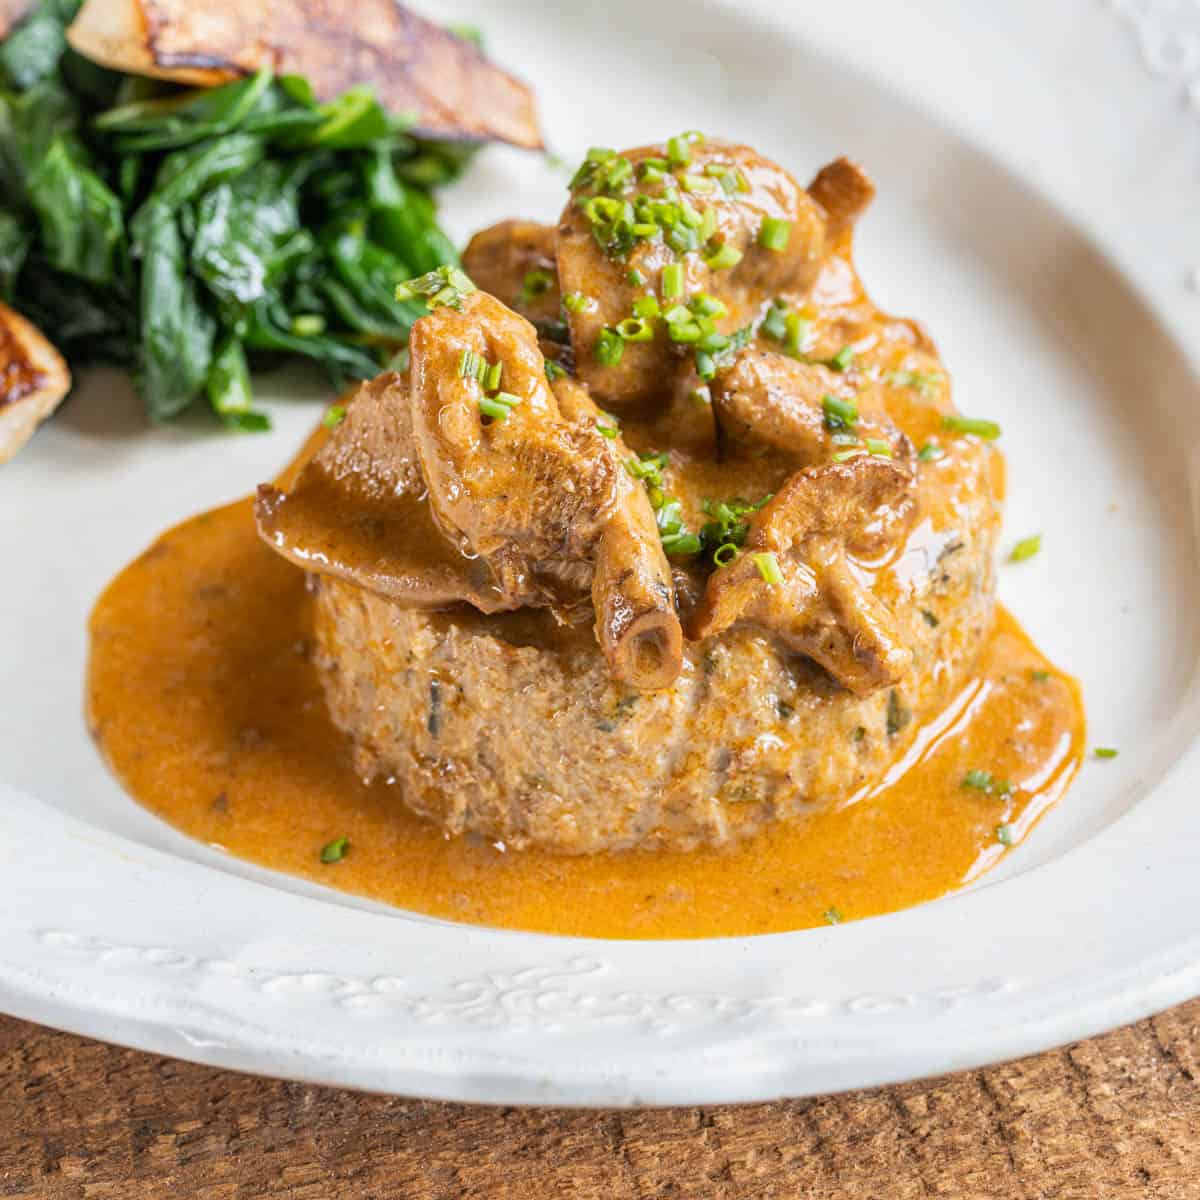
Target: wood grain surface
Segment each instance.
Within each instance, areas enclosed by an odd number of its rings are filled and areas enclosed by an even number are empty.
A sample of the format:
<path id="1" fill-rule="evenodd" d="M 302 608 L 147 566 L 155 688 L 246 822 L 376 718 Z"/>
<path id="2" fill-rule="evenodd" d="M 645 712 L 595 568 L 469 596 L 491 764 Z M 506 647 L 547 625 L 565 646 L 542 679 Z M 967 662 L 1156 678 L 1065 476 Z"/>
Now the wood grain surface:
<path id="1" fill-rule="evenodd" d="M 808 1200 L 899 1200 L 943 1196 L 956 1200 L 1189 1200 L 1200 1195 L 1200 1000 L 1134 1026 L 1041 1056 L 976 1072 L 848 1095 L 763 1105 L 630 1112 L 496 1109 L 373 1097 L 325 1088 L 264 1080 L 145 1055 L 0 1017 L 0 1196 L 22 1200 L 144 1200 L 178 1196 L 187 1200 L 360 1200 L 577 1197 L 581 1200 L 761 1198 Z"/>

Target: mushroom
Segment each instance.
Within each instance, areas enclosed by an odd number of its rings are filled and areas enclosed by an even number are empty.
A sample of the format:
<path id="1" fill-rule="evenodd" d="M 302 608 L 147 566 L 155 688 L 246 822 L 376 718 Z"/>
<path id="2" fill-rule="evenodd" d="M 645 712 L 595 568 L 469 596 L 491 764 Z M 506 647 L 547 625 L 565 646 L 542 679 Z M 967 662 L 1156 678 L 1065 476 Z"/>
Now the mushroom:
<path id="1" fill-rule="evenodd" d="M 404 377 L 390 371 L 360 386 L 345 405 L 345 416 L 324 445 L 305 463 L 289 489 L 264 484 L 257 490 L 256 517 L 260 536 L 281 555 L 308 571 L 346 579 L 408 607 L 437 608 L 465 601 L 486 614 L 520 607 L 522 600 L 498 587 L 485 561 L 466 558 L 445 541 L 433 521 L 425 498 L 426 486 L 412 441 L 410 399 Z"/>
<path id="2" fill-rule="evenodd" d="M 826 234 L 829 243 L 835 243 L 852 230 L 854 225 L 873 199 L 876 191 L 874 183 L 862 167 L 845 157 L 840 157 L 821 168 L 807 189 L 809 195 L 819 203 L 827 215 Z"/>
<path id="3" fill-rule="evenodd" d="M 465 554 L 486 557 L 503 589 L 528 596 L 539 588 L 545 593 L 540 603 L 554 605 L 586 578 L 594 596 L 597 635 L 615 676 L 640 688 L 666 687 L 681 669 L 682 640 L 669 569 L 648 502 L 621 466 L 622 444 L 610 444 L 597 427 L 598 411 L 582 388 L 564 381 L 551 390 L 533 327 L 490 296 L 475 291 L 458 308 L 441 307 L 414 326 L 411 342 L 414 435 L 434 514 L 445 534 L 458 541 Z M 488 416 L 479 381 L 463 371 L 464 361 L 501 365 L 498 397 L 504 411 Z"/>
<path id="4" fill-rule="evenodd" d="M 913 660 L 888 609 L 860 579 L 852 564 L 853 556 L 878 554 L 897 538 L 915 514 L 911 475 L 895 464 L 879 458 L 865 457 L 798 471 L 752 521 L 743 550 L 734 562 L 713 572 L 692 623 L 691 635 L 698 639 L 712 637 L 741 622 L 758 626 L 775 635 L 788 647 L 815 660 L 845 687 L 861 697 L 900 681 Z"/>
<path id="5" fill-rule="evenodd" d="M 678 676 L 682 663 L 682 627 L 677 613 L 673 574 L 664 552 L 656 518 L 645 491 L 623 468 L 617 475 L 617 501 L 602 530 L 596 549 L 591 589 L 597 639 L 617 678 L 645 691 L 668 686 Z M 603 417 L 583 387 L 571 379 L 561 379 L 552 386 L 563 415 L 579 425 L 594 428 Z M 612 435 L 607 450 L 621 463 L 631 456 L 618 431 L 610 426 Z"/>
<path id="6" fill-rule="evenodd" d="M 701 294 L 720 303 L 721 309 L 713 319 L 716 330 L 726 336 L 756 321 L 765 296 L 808 290 L 816 278 L 824 252 L 824 215 L 816 202 L 786 170 L 747 147 L 713 140 L 682 140 L 598 158 L 594 151 L 579 173 L 558 228 L 558 268 L 579 374 L 599 402 L 622 409 L 656 402 L 692 347 L 669 338 L 663 321 L 648 322 L 653 337 L 612 340 L 611 332 L 634 314 L 636 301 L 654 295 L 664 311 Z M 688 162 L 674 174 L 662 169 L 686 153 Z M 765 228 L 778 234 L 773 248 L 763 245 Z M 669 283 L 668 270 L 681 278 Z"/>
<path id="7" fill-rule="evenodd" d="M 740 355 L 731 367 L 718 375 L 711 386 L 713 405 L 724 438 L 734 442 L 754 442 L 776 448 L 796 457 L 803 466 L 830 460 L 835 453 L 871 447 L 876 454 L 885 454 L 911 470 L 916 458 L 912 443 L 876 405 L 871 387 L 853 388 L 845 375 L 822 364 L 802 361 L 780 354 L 751 348 Z"/>

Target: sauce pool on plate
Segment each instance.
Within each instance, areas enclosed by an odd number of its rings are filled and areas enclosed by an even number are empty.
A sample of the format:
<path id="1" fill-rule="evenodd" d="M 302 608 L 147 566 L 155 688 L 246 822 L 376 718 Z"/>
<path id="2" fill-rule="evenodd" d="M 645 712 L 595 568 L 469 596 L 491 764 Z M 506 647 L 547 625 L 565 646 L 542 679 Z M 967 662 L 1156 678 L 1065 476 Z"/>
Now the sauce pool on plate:
<path id="1" fill-rule="evenodd" d="M 839 806 L 770 829 L 730 849 L 565 856 L 446 837 L 409 813 L 386 783 L 364 785 L 354 771 L 349 741 L 331 723 L 312 655 L 310 605 L 303 574 L 258 540 L 249 499 L 195 517 L 165 534 L 112 582 L 92 612 L 87 707 L 93 733 L 116 776 L 140 803 L 182 832 L 243 859 L 413 911 L 474 924 L 569 935 L 640 938 L 693 938 L 789 931 L 899 910 L 947 893 L 994 865 L 1068 789 L 1084 754 L 1084 718 L 1078 685 L 1047 662 L 1009 615 L 1000 609 L 974 676 L 941 713 L 918 731 L 907 753 L 878 780 Z"/>

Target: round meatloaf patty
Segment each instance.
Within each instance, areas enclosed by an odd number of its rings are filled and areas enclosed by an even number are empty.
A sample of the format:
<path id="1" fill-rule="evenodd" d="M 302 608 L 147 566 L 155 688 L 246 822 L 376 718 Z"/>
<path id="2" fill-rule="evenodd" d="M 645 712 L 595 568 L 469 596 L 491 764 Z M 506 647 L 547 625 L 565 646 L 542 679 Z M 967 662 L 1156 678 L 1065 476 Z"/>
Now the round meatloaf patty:
<path id="1" fill-rule="evenodd" d="M 566 854 L 641 848 L 682 850 L 728 842 L 815 807 L 840 802 L 875 781 L 902 754 L 918 726 L 940 710 L 969 675 L 993 617 L 993 552 L 998 522 L 984 449 L 960 443 L 939 465 L 921 470 L 922 511 L 936 515 L 919 523 L 902 551 L 877 573 L 876 592 L 885 597 L 914 656 L 913 668 L 898 685 L 859 699 L 822 670 L 752 627 L 736 627 L 685 649 L 683 670 L 673 687 L 641 693 L 615 682 L 588 623 L 563 627 L 544 609 L 486 616 L 465 605 L 445 611 L 416 610 L 331 576 L 313 577 L 317 660 L 333 721 L 351 737 L 362 777 L 395 784 L 399 801 L 453 835 L 473 833 L 511 847 L 537 846 Z"/>

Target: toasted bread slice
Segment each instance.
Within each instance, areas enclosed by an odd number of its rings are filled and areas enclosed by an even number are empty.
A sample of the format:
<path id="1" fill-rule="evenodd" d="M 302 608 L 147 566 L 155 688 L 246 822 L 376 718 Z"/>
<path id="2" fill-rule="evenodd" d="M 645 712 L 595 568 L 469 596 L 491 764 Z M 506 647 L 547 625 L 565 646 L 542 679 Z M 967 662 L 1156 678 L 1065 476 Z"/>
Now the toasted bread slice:
<path id="1" fill-rule="evenodd" d="M 354 85 L 372 85 L 379 101 L 390 111 L 415 113 L 417 132 L 444 138 L 505 141 L 531 150 L 543 147 L 533 96 L 527 87 L 489 61 L 472 43 L 388 0 L 357 0 L 353 5 L 324 0 L 116 0 L 87 0 L 66 35 L 74 50 L 109 68 L 195 85 L 214 85 L 270 65 L 279 73 L 306 76 L 320 100 L 329 100 Z"/>
<path id="2" fill-rule="evenodd" d="M 38 426 L 55 411 L 71 387 L 71 377 L 65 362 L 58 352 L 28 320 L 0 302 L 0 463 L 6 462 L 27 442 Z"/>

